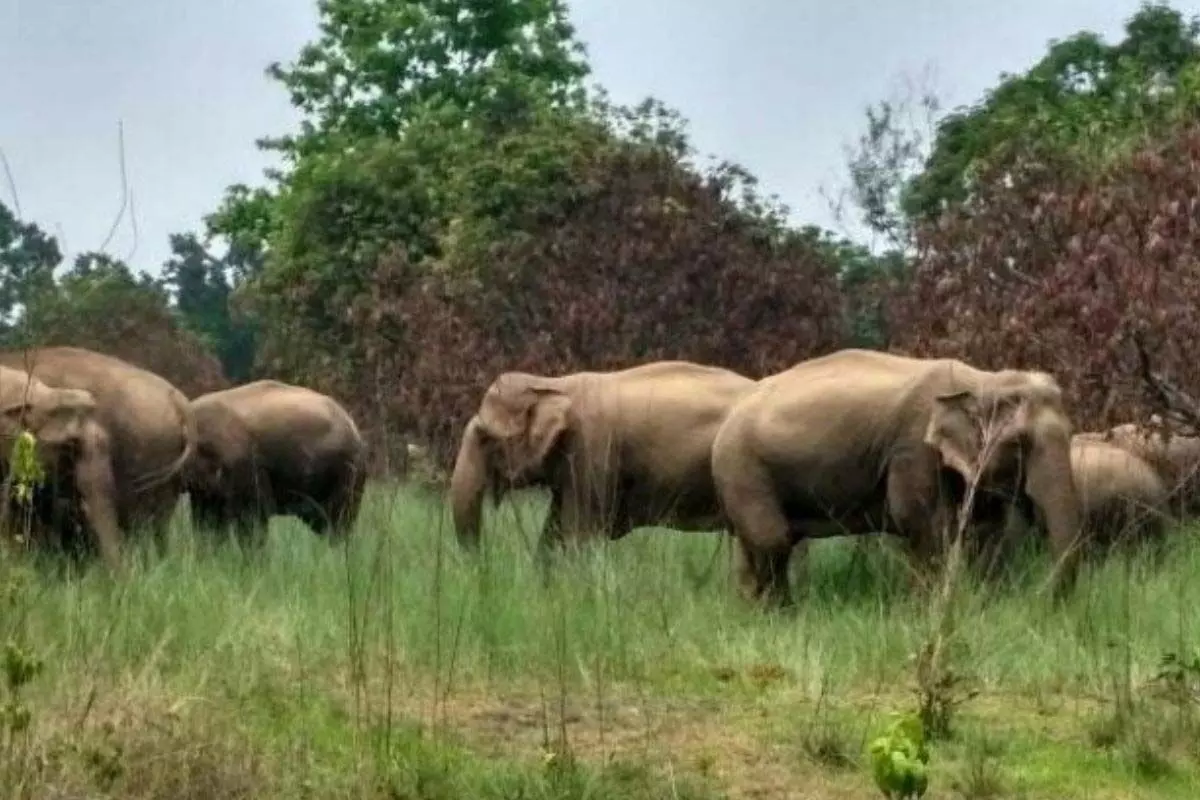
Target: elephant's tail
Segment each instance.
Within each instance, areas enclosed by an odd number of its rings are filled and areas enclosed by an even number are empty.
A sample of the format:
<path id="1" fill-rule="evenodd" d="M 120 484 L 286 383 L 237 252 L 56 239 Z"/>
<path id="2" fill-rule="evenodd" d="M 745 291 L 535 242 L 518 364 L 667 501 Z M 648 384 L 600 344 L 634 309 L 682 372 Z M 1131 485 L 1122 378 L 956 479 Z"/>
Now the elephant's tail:
<path id="1" fill-rule="evenodd" d="M 171 401 L 180 419 L 184 441 L 183 452 L 164 469 L 141 477 L 135 483 L 135 491 L 144 491 L 174 478 L 181 473 L 196 451 L 198 440 L 198 432 L 195 417 L 191 411 L 189 400 L 179 390 L 172 390 Z"/>

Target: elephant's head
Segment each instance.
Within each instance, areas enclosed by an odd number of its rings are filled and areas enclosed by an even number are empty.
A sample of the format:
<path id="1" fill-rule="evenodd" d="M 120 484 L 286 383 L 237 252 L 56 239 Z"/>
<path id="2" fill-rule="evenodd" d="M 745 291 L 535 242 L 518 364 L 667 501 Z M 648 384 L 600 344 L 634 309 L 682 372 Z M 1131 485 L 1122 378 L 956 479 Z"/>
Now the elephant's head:
<path id="1" fill-rule="evenodd" d="M 1080 528 L 1080 509 L 1071 467 L 1070 450 L 1072 427 L 1063 404 L 1061 390 L 1053 377 L 1043 372 L 1010 370 L 994 373 L 971 388 L 937 395 L 924 440 L 937 451 L 944 465 L 961 475 L 969 485 L 973 481 L 984 487 L 1001 485 L 1020 478 L 1019 490 L 1030 499 L 1044 519 L 1056 557 L 1066 557 L 1062 567 L 1074 577 L 1072 548 Z"/>
<path id="2" fill-rule="evenodd" d="M 57 389 L 34 383 L 24 376 L 19 379 L 22 386 L 15 390 L 7 369 L 0 377 L 0 439 L 8 442 L 22 430 L 30 430 L 37 438 L 42 460 L 57 469 L 65 463 L 60 458 L 73 465 L 73 475 L 84 515 L 107 563 L 119 572 L 121 568 L 119 546 L 121 538 L 116 501 L 116 487 L 112 471 L 109 436 L 97 419 L 97 403 L 91 392 L 77 389 Z"/>
<path id="3" fill-rule="evenodd" d="M 504 373 L 488 388 L 478 411 L 468 423 L 464 431 L 451 480 L 450 490 L 454 522 L 460 543 L 470 548 L 478 544 L 481 503 L 484 492 L 491 489 L 498 498 L 504 490 L 533 484 L 545 480 L 548 461 L 570 426 L 571 400 L 552 380 L 522 373 Z"/>
<path id="4" fill-rule="evenodd" d="M 25 430 L 33 432 L 41 444 L 54 449 L 75 445 L 93 422 L 96 412 L 96 401 L 89 391 L 74 389 L 50 389 L 42 385 L 30 386 L 28 391 L 21 391 L 6 397 L 0 410 L 0 432 L 7 440 Z"/>

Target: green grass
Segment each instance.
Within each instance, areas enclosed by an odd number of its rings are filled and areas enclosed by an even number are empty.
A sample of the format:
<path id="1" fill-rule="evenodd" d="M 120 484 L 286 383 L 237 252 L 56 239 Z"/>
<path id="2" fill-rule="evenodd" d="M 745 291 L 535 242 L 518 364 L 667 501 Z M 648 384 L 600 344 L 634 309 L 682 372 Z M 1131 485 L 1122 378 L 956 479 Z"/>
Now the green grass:
<path id="1" fill-rule="evenodd" d="M 28 731 L 12 735 L 0 710 L 0 782 L 17 788 L 10 797 L 233 798 L 545 798 L 872 797 L 875 792 L 862 750 L 890 713 L 916 709 L 913 657 L 931 631 L 929 599 L 909 589 L 902 563 L 883 540 L 819 542 L 805 569 L 808 584 L 795 614 L 762 614 L 741 603 L 732 586 L 730 542 L 723 536 L 647 530 L 562 561 L 545 581 L 529 555 L 543 509 L 533 498 L 491 514 L 481 559 L 459 552 L 441 504 L 421 492 L 373 490 L 349 548 L 328 545 L 290 518 L 273 521 L 269 549 L 258 559 L 196 541 L 180 513 L 166 559 L 139 553 L 133 578 L 116 584 L 97 571 L 66 578 L 50 570 L 9 564 L 0 585 L 20 583 L 0 609 L 0 635 L 42 658 L 46 669 L 20 693 L 33 718 Z M 979 694 L 964 700 L 953 716 L 954 736 L 932 744 L 930 797 L 1196 797 L 1200 782 L 1200 667 L 1180 674 L 1184 690 L 1171 697 L 1153 678 L 1164 655 L 1200 648 L 1200 545 L 1182 529 L 1162 566 L 1114 558 L 1085 579 L 1065 609 L 1036 592 L 1045 573 L 1036 557 L 1028 574 L 987 590 L 971 584 L 955 602 L 949 667 Z"/>

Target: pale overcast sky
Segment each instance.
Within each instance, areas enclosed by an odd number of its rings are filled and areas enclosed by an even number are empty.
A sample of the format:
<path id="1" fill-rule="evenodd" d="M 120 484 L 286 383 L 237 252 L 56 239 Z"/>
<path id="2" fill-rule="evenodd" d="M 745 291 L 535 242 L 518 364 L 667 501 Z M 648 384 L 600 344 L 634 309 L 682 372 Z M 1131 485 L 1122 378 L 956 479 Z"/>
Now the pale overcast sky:
<path id="1" fill-rule="evenodd" d="M 134 191 L 139 237 L 133 265 L 156 273 L 167 254 L 167 233 L 196 229 L 230 182 L 256 182 L 267 159 L 252 145 L 255 137 L 292 130 L 296 120 L 282 88 L 264 77 L 264 66 L 273 59 L 289 60 L 316 31 L 315 1 L 308 0 L 0 0 L 0 146 L 11 164 L 24 216 L 59 235 L 69 255 L 101 245 L 120 203 L 117 120 L 124 120 L 128 178 Z M 887 94 L 902 71 L 918 74 L 928 63 L 936 67 L 936 85 L 950 106 L 972 101 L 1004 71 L 1021 71 L 1044 52 L 1047 41 L 1086 28 L 1114 38 L 1139 3 L 1133 0 L 705 0 L 570 0 L 572 18 L 588 50 L 595 78 L 623 103 L 654 94 L 687 116 L 698 149 L 742 162 L 787 203 L 799 220 L 832 223 L 819 189 L 842 175 L 842 145 L 860 130 L 865 105 Z M 113 255 L 126 256 L 134 240 L 126 224 L 108 247 Z M 1197 12 L 1194 1 L 1174 3 L 1188 15 Z M 11 204 L 6 185 L 0 180 L 0 199 Z"/>

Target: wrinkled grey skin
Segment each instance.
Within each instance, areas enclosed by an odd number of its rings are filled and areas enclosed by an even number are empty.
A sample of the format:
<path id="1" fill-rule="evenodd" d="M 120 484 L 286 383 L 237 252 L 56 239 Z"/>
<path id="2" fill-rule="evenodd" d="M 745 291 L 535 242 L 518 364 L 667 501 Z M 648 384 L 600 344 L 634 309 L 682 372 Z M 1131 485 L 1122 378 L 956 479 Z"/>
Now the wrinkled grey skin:
<path id="1" fill-rule="evenodd" d="M 505 491 L 538 485 L 550 489 L 552 502 L 539 539 L 539 556 L 568 541 L 618 539 L 639 526 L 658 525 L 684 530 L 713 530 L 722 527 L 709 466 L 711 440 L 733 402 L 754 386 L 754 381 L 728 370 L 681 361 L 663 361 L 612 372 L 583 372 L 551 377 L 515 372 L 503 373 L 490 385 L 463 433 L 449 489 L 454 524 L 461 545 L 470 549 L 478 545 L 482 500 L 489 491 L 498 503 Z"/>
<path id="2" fill-rule="evenodd" d="M 1075 579 L 1081 514 L 1070 465 L 1071 427 L 1056 380 L 1044 372 L 1010 370 L 989 373 L 953 359 L 930 360 L 852 349 L 813 359 L 763 380 L 732 408 L 712 444 L 712 467 L 718 493 L 741 550 L 740 581 L 745 596 L 777 607 L 791 604 L 787 570 L 793 547 L 807 539 L 845 534 L 894 533 L 906 540 L 917 567 L 929 567 L 940 555 L 967 487 L 977 474 L 981 500 L 1011 496 L 1033 507 L 1046 522 L 1053 554 L 1058 560 L 1055 584 L 1060 595 Z M 987 515 L 996 515 L 1006 504 L 992 500 Z M 983 518 L 976 523 L 995 525 L 997 520 Z"/>
<path id="3" fill-rule="evenodd" d="M 45 474 L 45 484 L 35 489 L 33 502 L 40 512 L 34 522 L 40 527 L 37 539 L 51 539 L 60 548 L 76 553 L 91 546 L 97 549 L 111 569 L 119 572 L 121 535 L 117 511 L 117 494 L 111 459 L 109 437 L 99 421 L 94 396 L 83 390 L 51 388 L 22 371 L 0 366 L 0 462 L 6 479 L 12 476 L 10 458 L 17 437 L 27 430 L 36 437 L 37 454 Z M 73 526 L 81 524 L 90 542 L 75 542 Z M 8 519 L 16 522 L 16 500 L 10 506 Z"/>
<path id="4" fill-rule="evenodd" d="M 186 481 L 194 519 L 202 527 L 220 529 L 232 527 L 245 544 L 261 544 L 271 515 L 295 514 L 319 535 L 331 532 L 340 538 L 349 532 L 357 517 L 366 481 L 367 447 L 353 419 L 335 400 L 318 392 L 272 380 L 263 380 L 197 397 L 190 406 L 199 430 L 198 454 L 187 470 Z"/>
<path id="5" fill-rule="evenodd" d="M 152 533 L 160 545 L 164 542 L 167 526 L 183 490 L 182 471 L 194 451 L 196 431 L 186 397 L 170 383 L 159 376 L 111 356 L 86 349 L 71 347 L 44 347 L 0 352 L 0 365 L 29 372 L 50 387 L 89 391 L 96 404 L 96 419 L 109 437 L 120 527 L 128 536 L 142 529 Z"/>

